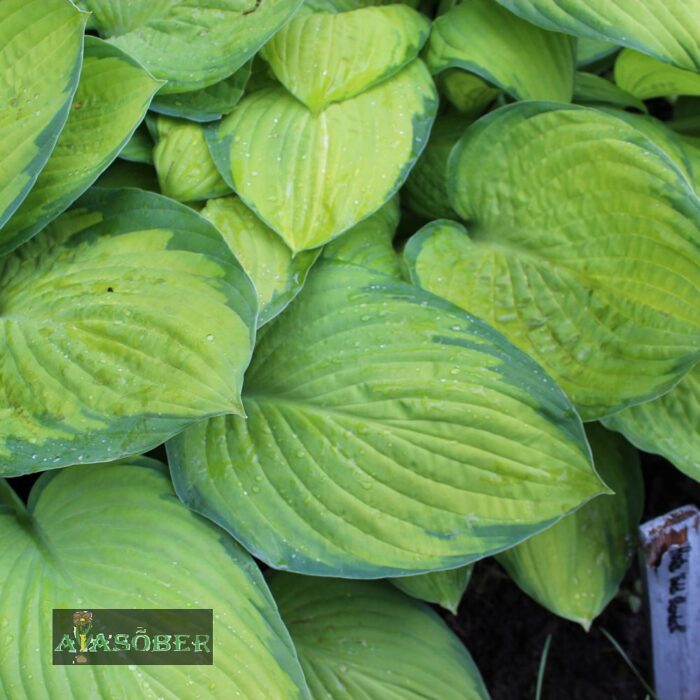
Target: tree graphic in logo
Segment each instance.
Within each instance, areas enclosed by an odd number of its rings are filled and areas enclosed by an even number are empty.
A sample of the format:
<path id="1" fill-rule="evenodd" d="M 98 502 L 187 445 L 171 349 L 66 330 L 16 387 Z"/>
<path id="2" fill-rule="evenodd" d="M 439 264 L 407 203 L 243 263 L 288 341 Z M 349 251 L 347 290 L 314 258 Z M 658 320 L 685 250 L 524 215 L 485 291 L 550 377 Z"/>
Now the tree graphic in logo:
<path id="1" fill-rule="evenodd" d="M 86 663 L 88 658 L 84 655 L 88 650 L 87 644 L 88 642 L 88 636 L 92 628 L 93 612 L 84 610 L 82 611 L 75 611 L 72 616 L 73 620 L 73 634 L 78 644 L 78 649 L 80 653 L 75 660 L 78 663 Z"/>
<path id="2" fill-rule="evenodd" d="M 78 610 L 71 608 L 53 609 L 52 645 L 54 665 L 119 665 L 124 664 L 147 665 L 213 665 L 213 609 L 106 609 Z M 0 691 L 0 700 L 4 697 Z"/>

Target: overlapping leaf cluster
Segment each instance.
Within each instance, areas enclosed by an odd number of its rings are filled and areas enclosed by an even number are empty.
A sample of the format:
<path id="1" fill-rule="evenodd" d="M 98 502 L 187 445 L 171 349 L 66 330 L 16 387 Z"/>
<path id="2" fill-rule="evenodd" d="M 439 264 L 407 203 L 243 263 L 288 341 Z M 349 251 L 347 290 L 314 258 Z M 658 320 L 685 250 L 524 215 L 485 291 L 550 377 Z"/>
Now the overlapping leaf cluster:
<path id="1" fill-rule="evenodd" d="M 0 474 L 9 477 L 44 471 L 25 506 L 5 481 L 0 496 L 0 628 L 15 641 L 0 654 L 0 684 L 9 698 L 78 697 L 143 697 L 484 698 L 488 694 L 466 649 L 422 599 L 456 611 L 475 561 L 494 554 L 525 592 L 555 613 L 588 626 L 616 592 L 631 556 L 644 495 L 635 447 L 663 455 L 694 479 L 700 471 L 700 0 L 475 0 L 391 4 L 353 0 L 223 0 L 210 1 L 4 0 L 0 5 Z M 80 675 L 58 666 L 23 672 L 49 642 L 52 607 L 213 607 L 217 648 L 214 668 L 93 667 Z M 166 442 L 169 468 L 141 455 Z M 275 570 L 264 580 L 251 554 Z"/>

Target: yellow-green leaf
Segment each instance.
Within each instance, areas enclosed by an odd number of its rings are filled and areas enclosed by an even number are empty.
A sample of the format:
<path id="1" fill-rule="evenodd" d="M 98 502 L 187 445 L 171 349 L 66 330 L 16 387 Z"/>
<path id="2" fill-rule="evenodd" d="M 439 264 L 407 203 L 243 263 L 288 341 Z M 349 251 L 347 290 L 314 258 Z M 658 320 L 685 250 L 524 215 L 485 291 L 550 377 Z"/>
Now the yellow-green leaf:
<path id="1" fill-rule="evenodd" d="M 143 118 L 153 95 L 161 83 L 152 78 L 139 64 L 118 49 L 95 37 L 87 36 L 85 40 L 85 52 L 79 84 L 73 100 L 68 118 L 51 155 L 27 197 L 11 219 L 0 232 L 0 252 L 8 252 L 33 236 L 63 211 L 88 188 L 115 158 Z"/>
<path id="2" fill-rule="evenodd" d="M 270 229 L 236 196 L 209 200 L 201 213 L 208 220 L 215 225 L 253 283 L 257 293 L 259 310 L 258 327 L 280 314 L 301 290 L 309 270 L 318 256 L 320 250 L 303 252 L 294 257 L 281 238 Z"/>
<path id="3" fill-rule="evenodd" d="M 597 108 L 625 121 L 643 134 L 669 157 L 692 185 L 693 177 L 691 160 L 680 136 L 669 128 L 668 124 L 647 114 L 637 114 L 601 105 Z"/>
<path id="4" fill-rule="evenodd" d="M 575 59 L 575 43 L 570 36 L 544 30 L 527 22 L 500 6 L 493 0 L 468 0 L 457 5 L 435 20 L 426 53 L 426 63 L 434 74 L 449 68 L 460 68 L 476 74 L 520 100 L 537 99 L 571 101 Z"/>
<path id="5" fill-rule="evenodd" d="M 606 426 L 621 433 L 641 450 L 662 455 L 690 477 L 700 481 L 700 365 L 696 365 L 674 388 L 659 398 L 622 411 L 607 418 L 604 422 Z"/>
<path id="6" fill-rule="evenodd" d="M 258 557 L 273 566 L 306 573 L 363 578 L 404 575 L 461 566 L 519 542 L 605 489 L 593 470 L 581 423 L 564 394 L 540 368 L 485 324 L 444 301 L 386 275 L 359 266 L 323 261 L 314 266 L 300 295 L 284 314 L 262 329 L 246 379 L 243 400 L 247 419 L 230 416 L 201 422 L 168 442 L 168 455 L 177 492 L 188 505 L 218 522 Z"/>
<path id="7" fill-rule="evenodd" d="M 615 81 L 620 88 L 640 99 L 648 99 L 658 97 L 685 95 L 700 96 L 700 74 L 694 70 L 685 70 L 665 63 L 645 54 L 625 48 L 616 58 L 614 73 Z"/>
<path id="8" fill-rule="evenodd" d="M 497 556 L 521 589 L 555 614 L 579 623 L 587 629 L 615 595 L 636 550 L 637 534 L 643 507 L 643 482 L 636 450 L 623 439 L 597 425 L 587 426 L 587 433 L 597 469 L 608 485 L 615 491 L 615 495 L 603 495 L 594 499 L 544 532 Z"/>
<path id="9" fill-rule="evenodd" d="M 385 6 L 366 7 L 342 13 L 303 13 L 294 18 L 265 45 L 261 54 L 269 63 L 275 75 L 290 92 L 315 113 L 328 104 L 350 98 L 393 75 L 417 56 L 430 31 L 430 23 L 426 17 L 406 5 L 394 4 Z"/>
<path id="10" fill-rule="evenodd" d="M 397 278 L 402 277 L 399 257 L 393 245 L 393 240 L 400 217 L 398 197 L 394 197 L 375 213 L 327 245 L 323 250 L 322 258 L 354 264 Z"/>
<path id="11" fill-rule="evenodd" d="M 217 0 L 213 2 L 192 2 L 188 0 L 130 0 L 124 3 L 111 0 L 81 0 L 81 5 L 93 13 L 93 25 L 103 37 L 137 59 L 155 76 L 168 82 L 161 90 L 161 94 L 189 92 L 212 85 L 230 76 L 245 64 L 259 49 L 291 16 L 300 4 L 300 0 Z"/>
<path id="12" fill-rule="evenodd" d="M 50 155 L 68 115 L 70 103 L 78 83 L 82 57 L 83 31 L 87 15 L 79 12 L 69 0 L 3 0 L 0 4 L 0 147 L 0 226 L 4 225 L 27 195 Z"/>
<path id="13" fill-rule="evenodd" d="M 363 582 L 313 578 L 275 573 L 268 579 L 271 590 L 296 647 L 314 700 L 488 700 L 488 695 L 478 670 L 464 645 L 432 610 L 404 595 L 384 582 Z"/>
<path id="14" fill-rule="evenodd" d="M 94 190 L 27 243 L 0 261 L 0 474 L 11 475 L 77 463 L 108 460 L 149 450 L 189 424 L 208 416 L 241 412 L 240 389 L 253 344 L 257 308 L 254 289 L 215 227 L 187 208 L 158 195 L 132 190 Z"/>
<path id="15" fill-rule="evenodd" d="M 206 133 L 211 152 L 223 176 L 249 207 L 285 240 L 294 253 L 319 246 L 334 238 L 374 212 L 398 190 L 426 142 L 437 105 L 434 85 L 424 65 L 417 59 L 393 77 L 353 98 L 330 105 L 318 114 L 312 112 L 282 88 L 262 89 L 243 99 L 231 115 Z"/>
<path id="16" fill-rule="evenodd" d="M 210 154 L 205 137 L 204 125 L 195 122 L 160 116 L 155 120 L 156 144 L 153 150 L 153 160 L 162 193 L 178 201 L 187 202 L 207 199 L 232 193 L 231 189 L 222 178 Z"/>
<path id="17" fill-rule="evenodd" d="M 453 207 L 467 223 L 469 234 L 457 224 L 436 223 L 425 228 L 406 248 L 414 282 L 484 319 L 539 362 L 570 396 L 585 419 L 598 418 L 662 394 L 676 383 L 700 356 L 700 203 L 688 179 L 665 152 L 623 119 L 600 111 L 580 107 L 531 102 L 504 107 L 472 125 L 453 151 L 448 166 L 448 184 Z"/>
<path id="18" fill-rule="evenodd" d="M 468 585 L 472 571 L 473 566 L 466 566 L 455 569 L 433 572 L 416 576 L 394 578 L 390 581 L 400 590 L 413 597 L 431 603 L 437 604 L 455 614 L 456 614 L 461 599 Z"/>
<path id="19" fill-rule="evenodd" d="M 607 41 L 646 53 L 668 63 L 690 70 L 700 70 L 700 0 L 595 0 L 495 0 L 528 21 L 549 30 L 565 32 L 583 38 Z"/>
<path id="20" fill-rule="evenodd" d="M 188 700 L 203 691 L 208 700 L 311 700 L 296 652 L 258 567 L 248 555 L 218 529 L 186 509 L 175 497 L 165 466 L 150 459 L 140 458 L 117 463 L 75 467 L 43 474 L 32 490 L 25 508 L 4 479 L 0 483 L 0 618 L 6 642 L 0 655 L 0 687 L 6 700 L 129 699 L 162 698 Z M 100 624 L 101 608 L 132 609 L 213 609 L 213 665 L 113 665 L 92 663 L 89 652 L 86 667 L 51 664 L 53 608 L 93 609 L 95 627 Z M 134 632 L 128 629 L 113 629 L 123 633 Z"/>

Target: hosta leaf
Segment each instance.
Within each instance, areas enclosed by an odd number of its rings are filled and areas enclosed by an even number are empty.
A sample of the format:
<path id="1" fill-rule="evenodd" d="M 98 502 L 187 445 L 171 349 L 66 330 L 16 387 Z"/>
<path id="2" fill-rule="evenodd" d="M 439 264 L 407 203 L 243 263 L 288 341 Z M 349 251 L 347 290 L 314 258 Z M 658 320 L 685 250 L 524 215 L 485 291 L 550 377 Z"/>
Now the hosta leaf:
<path id="1" fill-rule="evenodd" d="M 294 257 L 282 240 L 236 197 L 227 197 L 208 201 L 201 213 L 208 220 L 215 225 L 251 279 L 257 292 L 259 312 L 258 326 L 263 325 L 281 312 L 301 290 L 309 270 L 320 251 L 306 251 Z"/>
<path id="2" fill-rule="evenodd" d="M 4 224 L 23 201 L 49 157 L 67 117 L 71 100 L 78 83 L 82 55 L 84 23 L 87 15 L 81 13 L 67 0 L 4 0 L 0 5 L 0 73 L 2 83 L 0 109 L 0 225 Z"/>
<path id="3" fill-rule="evenodd" d="M 316 265 L 298 299 L 275 323 L 263 328 L 246 380 L 244 402 L 247 419 L 219 418 L 194 426 L 167 444 L 177 492 L 187 504 L 221 524 L 257 556 L 277 568 L 358 578 L 399 575 L 463 565 L 518 542 L 604 489 L 592 469 L 581 425 L 565 396 L 537 366 L 486 325 L 446 303 L 387 276 L 353 265 L 323 262 Z"/>
<path id="4" fill-rule="evenodd" d="M 659 398 L 622 411 L 604 420 L 606 426 L 621 433 L 641 450 L 662 455 L 690 477 L 700 481 L 700 365 L 696 365 L 674 388 Z"/>
<path id="5" fill-rule="evenodd" d="M 586 419 L 594 419 L 662 394 L 681 378 L 700 355 L 700 204 L 685 176 L 661 150 L 623 119 L 592 109 L 546 103 L 522 103 L 500 109 L 470 127 L 454 149 L 448 165 L 448 181 L 453 207 L 468 224 L 469 236 L 459 225 L 437 223 L 425 228 L 407 247 L 413 281 L 489 322 L 542 365 L 570 396 Z"/>
<path id="6" fill-rule="evenodd" d="M 206 698 L 227 700 L 240 696 L 251 700 L 309 698 L 293 645 L 257 566 L 250 557 L 218 529 L 186 509 L 176 500 L 164 465 L 142 458 L 133 461 L 89 467 L 81 466 L 42 475 L 32 491 L 26 510 L 5 481 L 0 482 L 0 578 L 3 594 L 0 604 L 0 620 L 8 643 L 0 656 L 0 681 L 6 698 L 192 698 L 193 689 L 206 689 Z M 74 666 L 51 664 L 53 608 L 183 608 L 213 608 L 213 665 L 167 666 L 90 665 L 76 674 Z"/>
<path id="7" fill-rule="evenodd" d="M 303 13 L 294 18 L 268 42 L 262 50 L 262 54 L 281 83 L 297 98 L 315 112 L 332 102 L 343 101 L 360 93 L 397 72 L 418 54 L 430 31 L 430 22 L 426 17 L 406 5 L 395 4 L 386 6 L 366 7 L 344 13 Z"/>
<path id="8" fill-rule="evenodd" d="M 410 174 L 402 191 L 402 198 L 406 205 L 418 214 L 427 218 L 440 218 L 457 217 L 450 203 L 447 187 L 447 162 L 452 149 L 459 140 L 472 120 L 459 112 L 447 112 L 437 117 L 428 144 Z"/>
<path id="9" fill-rule="evenodd" d="M 516 99 L 544 99 L 570 101 L 572 95 L 575 57 L 575 41 L 569 36 L 544 30 L 527 22 L 490 0 L 469 0 L 456 6 L 435 20 L 426 55 L 426 61 L 433 74 L 448 68 L 460 68 L 474 73 L 506 91 Z"/>
<path id="10" fill-rule="evenodd" d="M 643 483 L 636 450 L 623 439 L 597 425 L 590 425 L 587 431 L 597 469 L 616 495 L 604 495 L 594 499 L 544 532 L 501 554 L 498 558 L 521 588 L 534 599 L 554 613 L 581 624 L 587 629 L 616 593 L 636 549 L 637 533 L 643 506 Z"/>
<path id="11" fill-rule="evenodd" d="M 137 59 L 155 76 L 169 81 L 161 90 L 161 94 L 189 92 L 212 85 L 230 76 L 240 68 L 257 52 L 261 45 L 285 23 L 300 4 L 298 0 L 218 0 L 206 3 L 183 0 L 132 0 L 127 3 L 116 3 L 111 0 L 82 0 L 81 4 L 93 13 L 95 27 L 102 36 Z"/>
<path id="12" fill-rule="evenodd" d="M 98 178 L 95 184 L 96 187 L 108 188 L 121 188 L 130 187 L 159 193 L 159 189 L 157 177 L 155 170 L 147 164 L 117 160 Z"/>
<path id="13" fill-rule="evenodd" d="M 573 99 L 577 102 L 587 104 L 605 104 L 617 106 L 623 108 L 632 107 L 645 114 L 648 110 L 642 101 L 604 78 L 590 73 L 582 72 L 576 72 Z"/>
<path id="14" fill-rule="evenodd" d="M 615 43 L 608 41 L 581 37 L 577 39 L 576 52 L 576 63 L 577 67 L 584 67 L 606 58 L 617 51 L 619 48 Z"/>
<path id="15" fill-rule="evenodd" d="M 446 69 L 437 76 L 437 81 L 441 94 L 458 110 L 469 118 L 475 118 L 480 115 L 491 102 L 500 94 L 500 90 L 495 88 L 478 76 L 460 69 Z"/>
<path id="16" fill-rule="evenodd" d="M 666 96 L 689 95 L 700 96 L 700 74 L 692 70 L 684 70 L 660 61 L 647 55 L 626 48 L 617 57 L 614 71 L 615 81 L 619 87 L 641 99 L 647 99 Z"/>
<path id="17" fill-rule="evenodd" d="M 154 146 L 154 142 L 146 126 L 143 122 L 134 132 L 129 140 L 119 153 L 119 157 L 123 160 L 131 162 L 152 165 L 153 161 L 153 157 L 152 153 Z"/>
<path id="18" fill-rule="evenodd" d="M 613 115 L 618 118 L 623 120 L 645 135 L 653 143 L 669 156 L 691 184 L 693 179 L 691 162 L 680 136 L 670 129 L 667 124 L 647 114 L 636 114 L 600 105 L 599 109 Z"/>
<path id="19" fill-rule="evenodd" d="M 348 700 L 359 698 L 372 700 L 487 700 L 488 694 L 479 673 L 466 648 L 437 615 L 426 606 L 407 597 L 384 582 L 364 582 L 320 579 L 275 573 L 269 579 L 270 587 L 296 647 L 314 700 Z"/>
<path id="20" fill-rule="evenodd" d="M 436 109 L 435 88 L 425 66 L 419 61 L 415 61 L 394 77 L 351 99 L 330 105 L 319 114 L 314 114 L 282 88 L 263 89 L 245 98 L 236 109 L 218 128 L 206 131 L 211 153 L 224 177 L 246 203 L 297 252 L 322 245 L 374 212 L 398 190 L 425 144 Z"/>
<path id="21" fill-rule="evenodd" d="M 231 112 L 241 98 L 251 74 L 251 63 L 249 62 L 230 76 L 221 81 L 195 91 L 176 94 L 157 95 L 153 101 L 151 108 L 155 112 L 170 116 L 201 122 L 214 121 Z"/>
<path id="22" fill-rule="evenodd" d="M 78 463 L 108 460 L 151 449 L 190 423 L 206 416 L 242 411 L 239 396 L 243 372 L 250 358 L 257 306 L 251 284 L 215 228 L 185 207 L 156 195 L 130 190 L 94 190 L 36 237 L 0 262 L 0 472 L 8 475 Z"/>
<path id="23" fill-rule="evenodd" d="M 68 118 L 52 153 L 30 192 L 12 218 L 0 232 L 0 253 L 8 252 L 33 236 L 77 199 L 116 157 L 144 116 L 153 95 L 160 85 L 138 64 L 118 49 L 94 37 L 87 35 L 81 76 Z"/>
<path id="24" fill-rule="evenodd" d="M 700 70 L 700 24 L 697 19 L 700 14 L 700 0 L 613 0 L 509 0 L 496 0 L 502 5 L 529 21 L 546 29 L 570 33 L 580 37 L 610 41 L 616 44 L 629 47 L 690 70 Z"/>
<path id="25" fill-rule="evenodd" d="M 202 200 L 229 194 L 231 189 L 222 178 L 209 153 L 203 125 L 194 122 L 159 116 L 156 121 L 157 142 L 153 152 L 154 165 L 157 171 L 160 188 L 163 194 L 183 202 Z"/>
<path id="26" fill-rule="evenodd" d="M 400 590 L 415 598 L 436 604 L 456 614 L 461 599 L 468 585 L 472 571 L 472 565 L 444 571 L 433 572 L 416 576 L 403 577 L 391 579 L 392 583 Z"/>
<path id="27" fill-rule="evenodd" d="M 401 277 L 400 261 L 393 244 L 393 239 L 400 217 L 398 197 L 394 197 L 375 213 L 327 245 L 323 250 L 322 258 L 355 264 L 397 278 Z"/>

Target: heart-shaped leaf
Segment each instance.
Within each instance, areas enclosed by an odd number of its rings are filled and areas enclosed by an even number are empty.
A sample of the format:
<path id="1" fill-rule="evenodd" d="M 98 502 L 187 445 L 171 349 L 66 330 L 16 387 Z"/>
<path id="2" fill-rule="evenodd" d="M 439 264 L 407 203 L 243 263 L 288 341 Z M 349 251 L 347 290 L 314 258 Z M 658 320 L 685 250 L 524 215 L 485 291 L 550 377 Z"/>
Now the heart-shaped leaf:
<path id="1" fill-rule="evenodd" d="M 94 37 L 87 35 L 81 76 L 68 118 L 51 155 L 29 194 L 11 219 L 0 232 L 0 253 L 8 252 L 32 237 L 80 196 L 116 157 L 144 116 L 153 95 L 161 83 L 152 78 L 142 67 L 120 50 Z"/>
<path id="2" fill-rule="evenodd" d="M 529 21 L 546 29 L 568 33 L 581 37 L 608 41 L 649 54 L 669 63 L 691 70 L 700 70 L 700 23 L 697 19 L 700 15 L 700 0 L 613 0 L 518 0 L 496 0 L 500 4 Z"/>
<path id="3" fill-rule="evenodd" d="M 553 613 L 581 624 L 587 629 L 615 595 L 636 550 L 637 532 L 643 508 L 643 482 L 636 450 L 623 439 L 597 425 L 587 426 L 587 434 L 593 451 L 594 461 L 601 475 L 616 493 L 597 497 L 544 532 L 499 555 L 498 559 L 525 592 Z"/>
<path id="4" fill-rule="evenodd" d="M 622 119 L 593 109 L 533 102 L 505 107 L 472 125 L 453 151 L 448 166 L 448 183 L 453 206 L 469 226 L 469 236 L 458 224 L 439 222 L 428 226 L 407 245 L 407 258 L 414 282 L 484 319 L 540 363 L 566 391 L 586 419 L 594 419 L 662 394 L 681 378 L 700 355 L 700 203 L 686 177 L 656 145 Z"/>
<path id="5" fill-rule="evenodd" d="M 270 577 L 269 584 L 298 652 L 313 698 L 331 700 L 362 698 L 366 700 L 487 700 L 488 694 L 478 671 L 464 645 L 433 611 L 382 582 L 364 582 L 322 579 L 275 573 Z"/>
<path id="6" fill-rule="evenodd" d="M 393 240 L 400 217 L 398 197 L 394 197 L 375 213 L 327 245 L 323 250 L 322 258 L 358 265 L 397 278 L 401 278 L 401 267 L 400 260 L 393 245 Z"/>
<path id="7" fill-rule="evenodd" d="M 6 698 L 189 698 L 206 688 L 206 698 L 228 700 L 238 696 L 253 700 L 309 698 L 295 650 L 257 566 L 226 534 L 186 509 L 175 497 L 164 465 L 142 458 L 126 462 L 89 467 L 83 466 L 43 474 L 32 491 L 26 510 L 5 480 L 0 482 L 0 585 L 4 593 L 0 602 L 0 623 L 6 644 L 0 657 L 0 683 Z M 101 608 L 157 608 L 176 609 L 201 608 L 213 610 L 213 665 L 171 666 L 89 665 L 84 668 L 52 664 L 52 608 L 94 608 L 97 617 Z"/>
<path id="8" fill-rule="evenodd" d="M 138 60 L 155 76 L 168 82 L 161 90 L 161 94 L 189 92 L 212 85 L 230 76 L 240 68 L 259 50 L 260 46 L 288 20 L 300 4 L 300 0 L 219 0 L 210 3 L 194 2 L 187 0 L 131 0 L 127 3 L 115 3 L 111 0 L 80 0 L 80 5 L 93 13 L 93 25 L 102 36 Z"/>
<path id="9" fill-rule="evenodd" d="M 700 96 L 700 74 L 693 70 L 685 70 L 665 63 L 645 54 L 625 48 L 618 56 L 615 63 L 614 73 L 615 81 L 619 87 L 640 99 L 647 99 L 659 97 L 685 95 Z"/>
<path id="10" fill-rule="evenodd" d="M 567 399 L 539 367 L 486 325 L 445 302 L 392 278 L 357 266 L 321 261 L 312 271 L 300 296 L 276 322 L 263 328 L 245 381 L 244 404 L 247 418 L 223 417 L 197 424 L 167 444 L 176 490 L 185 503 L 221 524 L 257 556 L 273 566 L 302 572 L 361 578 L 410 574 L 463 565 L 513 544 L 551 524 L 580 503 L 605 490 L 592 468 L 581 424 Z"/>
<path id="11" fill-rule="evenodd" d="M 204 127 L 199 123 L 159 116 L 155 122 L 156 145 L 153 151 L 153 159 L 162 193 L 179 201 L 187 202 L 202 200 L 229 194 L 231 189 L 222 178 L 209 152 L 205 138 Z"/>
<path id="12" fill-rule="evenodd" d="M 544 30 L 527 22 L 490 0 L 470 0 L 457 5 L 435 20 L 426 53 L 426 63 L 434 74 L 449 68 L 460 68 L 474 73 L 506 91 L 516 99 L 538 99 L 570 101 L 572 96 L 575 58 L 575 42 L 570 36 Z"/>
<path id="13" fill-rule="evenodd" d="M 83 49 L 83 30 L 87 15 L 79 12 L 69 0 L 4 0 L 0 4 L 0 73 L 3 87 L 0 105 L 0 162 L 3 168 L 0 183 L 0 226 L 4 225 L 27 195 L 50 155 L 67 117 L 71 100 L 78 84 Z M 50 68 L 50 81 L 46 72 Z"/>
<path id="14" fill-rule="evenodd" d="M 129 190 L 94 190 L 27 244 L 0 262 L 0 473 L 10 475 L 82 462 L 109 460 L 151 449 L 190 423 L 207 416 L 241 411 L 239 392 L 253 343 L 257 305 L 252 285 L 215 228 L 186 207 L 156 195 Z"/>
<path id="15" fill-rule="evenodd" d="M 366 7 L 343 13 L 302 13 L 293 19 L 270 40 L 262 50 L 262 54 L 281 83 L 312 111 L 318 112 L 329 103 L 343 101 L 360 93 L 394 74 L 417 56 L 430 31 L 430 23 L 426 17 L 406 5 L 395 4 L 386 6 Z"/>
<path id="16" fill-rule="evenodd" d="M 218 228 L 224 239 L 251 279 L 257 292 L 259 312 L 258 327 L 266 323 L 284 310 L 302 288 L 309 270 L 321 251 L 306 251 L 294 257 L 282 240 L 236 197 L 226 197 L 208 201 L 201 214 Z"/>
<path id="17" fill-rule="evenodd" d="M 206 131 L 212 155 L 223 176 L 245 202 L 274 230 L 281 236 L 294 253 L 326 243 L 375 211 L 398 190 L 426 142 L 437 107 L 435 88 L 426 68 L 420 61 L 414 61 L 397 75 L 351 99 L 330 105 L 318 114 L 314 114 L 282 88 L 263 89 L 245 98 L 218 127 Z"/>
<path id="18" fill-rule="evenodd" d="M 696 365 L 674 388 L 659 398 L 622 411 L 605 419 L 604 424 L 608 427 L 621 433 L 641 450 L 662 455 L 690 477 L 700 481 L 700 365 Z"/>
<path id="19" fill-rule="evenodd" d="M 400 590 L 413 597 L 431 603 L 437 604 L 455 614 L 470 580 L 473 566 L 466 566 L 455 569 L 428 573 L 416 576 L 394 578 L 390 581 Z"/>
<path id="20" fill-rule="evenodd" d="M 207 122 L 214 121 L 231 112 L 241 98 L 251 74 L 251 63 L 249 62 L 230 76 L 221 81 L 195 91 L 175 94 L 157 95 L 151 106 L 151 110 L 164 115 L 192 120 L 199 122 Z"/>

